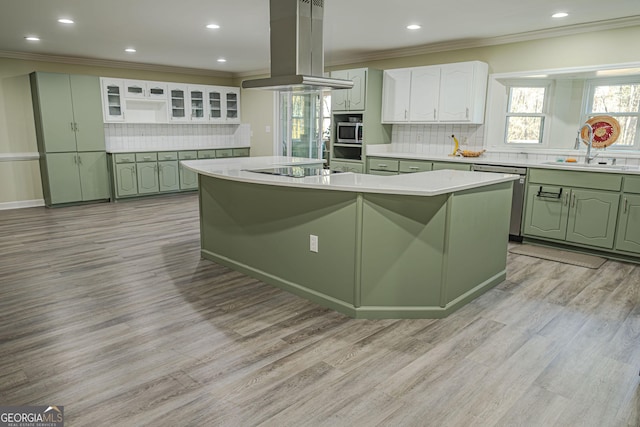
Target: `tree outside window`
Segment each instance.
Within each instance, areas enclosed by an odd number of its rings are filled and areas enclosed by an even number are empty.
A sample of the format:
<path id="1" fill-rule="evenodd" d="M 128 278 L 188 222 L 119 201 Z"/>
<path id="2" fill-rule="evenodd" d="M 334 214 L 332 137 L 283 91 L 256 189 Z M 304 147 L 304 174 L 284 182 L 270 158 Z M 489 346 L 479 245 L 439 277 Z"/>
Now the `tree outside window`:
<path id="1" fill-rule="evenodd" d="M 589 90 L 589 96 L 584 121 L 588 120 L 590 117 L 603 114 L 611 116 L 618 120 L 620 124 L 620 135 L 618 139 L 615 143 L 615 148 L 630 149 L 640 149 L 639 133 L 638 128 L 640 121 L 640 81 L 617 82 L 609 80 L 607 81 L 590 81 L 588 86 Z"/>
<path id="2" fill-rule="evenodd" d="M 506 118 L 506 144 L 538 144 L 542 143 L 543 130 L 544 126 L 547 94 L 547 87 L 533 87 L 511 86 L 509 89 L 509 95 Z"/>

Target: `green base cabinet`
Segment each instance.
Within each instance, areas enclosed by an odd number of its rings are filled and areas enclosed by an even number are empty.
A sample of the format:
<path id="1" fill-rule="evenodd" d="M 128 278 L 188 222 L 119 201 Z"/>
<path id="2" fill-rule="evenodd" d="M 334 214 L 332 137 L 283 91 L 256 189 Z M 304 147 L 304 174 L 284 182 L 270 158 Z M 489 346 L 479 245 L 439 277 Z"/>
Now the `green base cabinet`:
<path id="1" fill-rule="evenodd" d="M 640 176 L 626 176 L 624 180 L 623 187 L 622 201 L 620 209 L 616 239 L 616 250 L 628 252 L 635 254 L 640 254 Z"/>
<path id="2" fill-rule="evenodd" d="M 138 194 L 138 190 L 136 172 L 136 163 L 124 163 L 114 165 L 115 175 L 115 189 L 117 198 L 136 195 Z"/>
<path id="3" fill-rule="evenodd" d="M 159 193 L 159 186 L 158 167 L 156 162 L 143 162 L 136 164 L 136 170 L 138 189 L 138 194 Z"/>
<path id="4" fill-rule="evenodd" d="M 565 241 L 601 248 L 612 249 L 614 241 L 619 201 L 619 194 L 613 192 L 531 184 L 529 185 L 525 218 L 524 232 L 529 235 Z"/>

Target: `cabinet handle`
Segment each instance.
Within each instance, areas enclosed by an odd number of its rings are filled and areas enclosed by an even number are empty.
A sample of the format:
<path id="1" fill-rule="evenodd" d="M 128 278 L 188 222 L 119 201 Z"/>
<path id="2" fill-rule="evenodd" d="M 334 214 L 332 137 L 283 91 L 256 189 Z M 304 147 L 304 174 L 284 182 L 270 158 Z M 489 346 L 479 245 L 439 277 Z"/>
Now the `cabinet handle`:
<path id="1" fill-rule="evenodd" d="M 77 155 L 75 155 L 73 156 L 74 160 L 74 164 L 78 164 L 78 160 Z"/>
<path id="2" fill-rule="evenodd" d="M 469 119 L 469 109 L 467 106 L 466 111 L 466 119 Z"/>
<path id="3" fill-rule="evenodd" d="M 74 123 L 72 122 L 70 122 L 70 128 L 72 132 L 75 131 L 74 128 Z"/>
<path id="4" fill-rule="evenodd" d="M 569 193 L 565 193 L 564 200 L 564 205 L 566 206 L 568 205 Z"/>
<path id="5" fill-rule="evenodd" d="M 382 168 L 386 168 L 389 166 L 385 164 L 378 164 L 378 167 Z"/>
<path id="6" fill-rule="evenodd" d="M 414 170 L 419 170 L 419 167 L 418 167 L 413 166 L 409 167 L 409 169 Z"/>
<path id="7" fill-rule="evenodd" d="M 576 198 L 575 193 L 572 192 L 571 198 L 572 197 L 571 207 L 575 207 L 575 202 Z"/>
<path id="8" fill-rule="evenodd" d="M 404 118 L 407 119 L 407 111 L 405 108 L 404 114 Z"/>
<path id="9" fill-rule="evenodd" d="M 74 131 L 77 132 L 79 131 L 79 128 L 77 123 L 75 121 L 74 124 Z"/>
<path id="10" fill-rule="evenodd" d="M 434 107 L 433 118 L 435 121 L 436 119 L 436 110 Z"/>
<path id="11" fill-rule="evenodd" d="M 628 204 L 628 200 L 625 196 L 624 201 L 624 205 L 623 212 L 626 213 L 627 213 Z"/>
<path id="12" fill-rule="evenodd" d="M 151 160 L 151 157 L 149 156 L 144 156 L 143 159 L 146 160 Z"/>
<path id="13" fill-rule="evenodd" d="M 81 157 L 82 156 L 78 155 L 78 164 L 81 165 L 82 165 Z"/>

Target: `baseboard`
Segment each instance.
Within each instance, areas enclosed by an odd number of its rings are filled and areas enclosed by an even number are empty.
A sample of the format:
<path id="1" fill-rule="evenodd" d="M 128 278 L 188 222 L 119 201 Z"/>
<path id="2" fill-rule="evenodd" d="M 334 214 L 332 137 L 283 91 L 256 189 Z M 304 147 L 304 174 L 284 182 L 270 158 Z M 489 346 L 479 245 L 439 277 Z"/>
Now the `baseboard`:
<path id="1" fill-rule="evenodd" d="M 26 200 L 11 202 L 6 202 L 0 203 L 0 210 L 5 210 L 25 208 L 36 207 L 44 206 L 44 199 L 36 199 L 34 200 Z"/>

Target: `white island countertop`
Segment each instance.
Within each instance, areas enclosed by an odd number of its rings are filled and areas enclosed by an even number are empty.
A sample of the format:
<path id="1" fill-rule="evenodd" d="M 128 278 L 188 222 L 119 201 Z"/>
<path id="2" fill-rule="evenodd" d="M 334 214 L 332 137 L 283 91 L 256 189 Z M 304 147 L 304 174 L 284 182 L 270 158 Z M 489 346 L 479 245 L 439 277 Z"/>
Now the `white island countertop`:
<path id="1" fill-rule="evenodd" d="M 182 166 L 200 174 L 217 178 L 249 183 L 276 186 L 368 193 L 428 196 L 434 196 L 516 180 L 520 176 L 510 174 L 475 172 L 451 170 L 443 170 L 386 176 L 350 173 L 325 173 L 317 176 L 295 177 L 251 172 L 250 170 L 287 166 L 309 167 L 314 165 L 321 167 L 323 160 L 290 157 L 266 156 L 258 157 L 181 161 Z"/>

